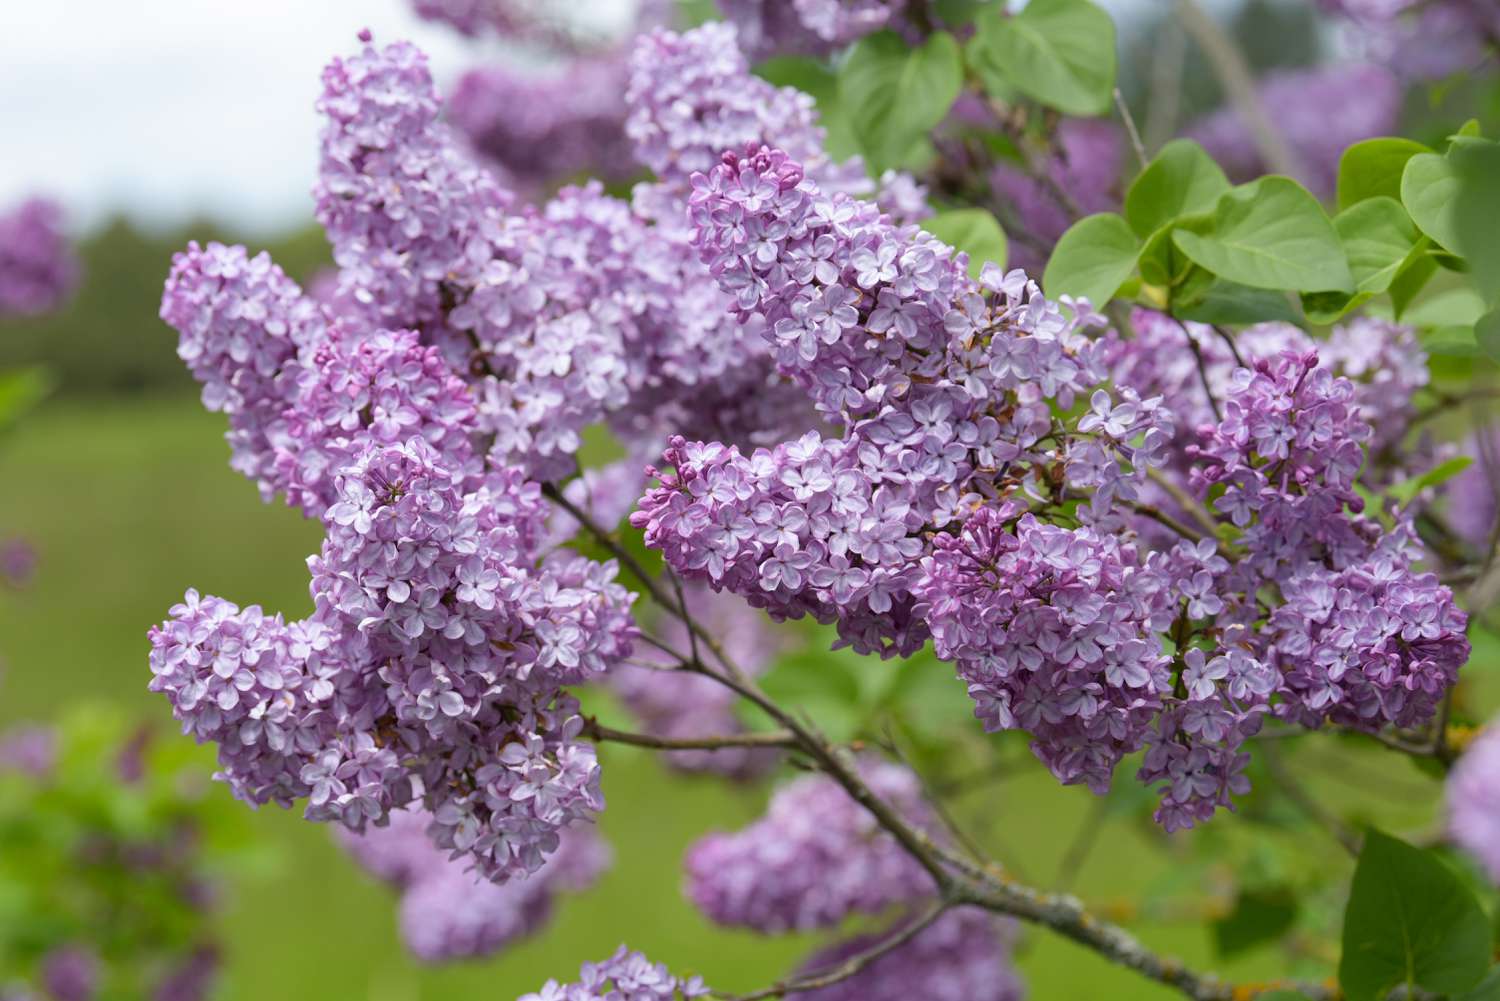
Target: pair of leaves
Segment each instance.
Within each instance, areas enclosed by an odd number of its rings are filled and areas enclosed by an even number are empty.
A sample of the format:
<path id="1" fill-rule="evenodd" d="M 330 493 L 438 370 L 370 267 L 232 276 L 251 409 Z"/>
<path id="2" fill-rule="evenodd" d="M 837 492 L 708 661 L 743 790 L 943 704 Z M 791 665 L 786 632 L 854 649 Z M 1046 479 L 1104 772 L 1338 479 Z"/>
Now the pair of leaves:
<path id="1" fill-rule="evenodd" d="M 1112 19 L 1104 10 L 1088 0 L 1033 0 L 1019 13 L 1007 16 L 998 4 L 985 7 L 977 17 L 976 33 L 968 48 L 968 59 L 990 93 L 1007 100 L 1016 92 L 1073 117 L 1104 115 L 1110 107 L 1117 73 L 1116 34 Z"/>
<path id="2" fill-rule="evenodd" d="M 1106 212 L 1078 221 L 1058 242 L 1043 278 L 1049 295 L 1070 294 L 1101 302 L 1113 296 L 1138 266 L 1146 282 L 1176 286 L 1185 281 L 1196 267 L 1210 277 L 1199 282 L 1200 289 L 1212 289 L 1217 278 L 1219 291 L 1250 305 L 1256 298 L 1248 290 L 1355 293 L 1355 280 L 1338 233 L 1314 197 L 1295 181 L 1274 175 L 1232 189 L 1218 166 L 1193 142 L 1181 140 L 1168 144 L 1134 182 L 1126 196 L 1124 217 Z M 1271 297 L 1259 296 L 1261 307 L 1271 307 Z"/>

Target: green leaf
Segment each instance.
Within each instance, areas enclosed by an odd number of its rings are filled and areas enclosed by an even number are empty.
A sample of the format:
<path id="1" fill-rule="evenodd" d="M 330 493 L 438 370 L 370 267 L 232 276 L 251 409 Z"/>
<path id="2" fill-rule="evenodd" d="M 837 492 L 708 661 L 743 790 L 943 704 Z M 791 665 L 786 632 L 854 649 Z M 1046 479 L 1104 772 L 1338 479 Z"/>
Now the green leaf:
<path id="1" fill-rule="evenodd" d="M 1063 294 L 1088 298 L 1090 302 L 1101 306 L 1109 300 L 1133 272 L 1140 242 L 1123 218 L 1113 213 L 1100 213 L 1080 220 L 1067 230 L 1059 240 L 1046 267 L 1043 278 L 1043 287 L 1048 297 L 1055 298 Z"/>
<path id="2" fill-rule="evenodd" d="M 993 81 L 1001 92 L 1011 87 L 1045 105 L 1075 117 L 1106 114 L 1111 104 L 1117 66 L 1115 25 L 1107 12 L 1087 0 L 1032 0 L 1020 13 L 1007 17 L 999 3 L 986 8 L 978 17 L 976 34 L 969 47 L 969 60 L 989 90 Z"/>
<path id="3" fill-rule="evenodd" d="M 922 46 L 912 49 L 893 31 L 883 31 L 865 37 L 853 49 L 838 73 L 839 103 L 848 115 L 854 132 L 874 171 L 884 170 L 911 149 L 934 126 L 943 120 L 961 89 L 963 69 L 958 43 L 946 32 L 933 32 Z"/>
<path id="4" fill-rule="evenodd" d="M 1239 326 L 1271 321 L 1296 322 L 1298 317 L 1285 293 L 1263 289 L 1257 289 L 1213 277 L 1201 271 L 1195 272 L 1209 279 L 1200 286 L 1194 281 L 1186 282 L 1180 296 L 1173 299 L 1171 314 L 1180 319 L 1215 324 Z"/>
<path id="5" fill-rule="evenodd" d="M 1447 154 L 1459 184 L 1454 206 L 1456 248 L 1462 252 L 1468 264 L 1473 283 L 1490 304 L 1500 304 L 1500 243 L 1495 228 L 1500 218 L 1500 144 L 1487 142 L 1458 144 Z"/>
<path id="6" fill-rule="evenodd" d="M 1490 968 L 1490 931 L 1483 909 L 1450 869 L 1429 853 L 1370 828 L 1365 837 L 1345 911 L 1339 981 L 1349 1001 L 1374 1001 L 1399 984 L 1444 994 L 1468 991 L 1482 980 Z"/>
<path id="7" fill-rule="evenodd" d="M 1466 326 L 1473 327 L 1488 311 L 1484 302 L 1474 290 L 1462 286 L 1443 289 L 1428 296 L 1409 307 L 1404 313 L 1403 322 L 1418 327 Z"/>
<path id="8" fill-rule="evenodd" d="M 1375 196 L 1359 202 L 1339 214 L 1332 222 L 1343 244 L 1357 289 L 1374 294 L 1386 291 L 1411 254 L 1419 239 L 1419 234 L 1402 205 L 1394 199 L 1384 196 Z"/>
<path id="9" fill-rule="evenodd" d="M 1406 479 L 1393 485 L 1386 490 L 1387 495 L 1404 505 L 1410 502 L 1421 490 L 1446 482 L 1461 473 L 1473 463 L 1473 458 L 1469 456 L 1458 456 L 1444 462 L 1416 477 Z"/>
<path id="10" fill-rule="evenodd" d="M 1401 201 L 1418 228 L 1435 242 L 1450 252 L 1458 249 L 1454 210 L 1460 182 L 1450 163 L 1443 157 L 1431 152 L 1412 156 L 1404 168 L 1401 184 Z"/>
<path id="11" fill-rule="evenodd" d="M 1175 244 L 1194 262 L 1223 278 L 1256 288 L 1283 289 L 1302 292 L 1333 291 L 1354 292 L 1354 282 L 1337 233 L 1315 198 L 1296 182 L 1284 177 L 1270 176 L 1232 190 L 1220 199 L 1206 232 L 1198 233 L 1179 228 L 1172 233 Z"/>
<path id="12" fill-rule="evenodd" d="M 1245 892 L 1238 893 L 1233 910 L 1226 916 L 1215 921 L 1213 927 L 1215 950 L 1220 958 L 1229 958 L 1282 937 L 1295 922 L 1298 911 L 1297 898 L 1286 889 Z"/>
<path id="13" fill-rule="evenodd" d="M 989 211 L 979 208 L 966 208 L 940 213 L 922 222 L 921 227 L 956 249 L 966 252 L 969 257 L 968 269 L 972 277 L 977 277 L 986 262 L 993 262 L 1003 269 L 1007 259 L 1007 240 L 1001 225 Z"/>
<path id="14" fill-rule="evenodd" d="M 1414 156 L 1432 151 L 1424 145 L 1404 138 L 1387 137 L 1371 139 L 1356 143 L 1345 150 L 1340 160 L 1337 184 L 1337 203 L 1341 211 L 1369 198 L 1386 197 L 1400 200 L 1402 175 L 1407 162 Z"/>
<path id="15" fill-rule="evenodd" d="M 1132 229 L 1143 238 L 1151 235 L 1164 225 L 1182 216 L 1208 212 L 1231 186 L 1219 165 L 1195 142 L 1185 139 L 1176 139 L 1166 144 L 1130 186 L 1124 201 L 1124 214 Z"/>

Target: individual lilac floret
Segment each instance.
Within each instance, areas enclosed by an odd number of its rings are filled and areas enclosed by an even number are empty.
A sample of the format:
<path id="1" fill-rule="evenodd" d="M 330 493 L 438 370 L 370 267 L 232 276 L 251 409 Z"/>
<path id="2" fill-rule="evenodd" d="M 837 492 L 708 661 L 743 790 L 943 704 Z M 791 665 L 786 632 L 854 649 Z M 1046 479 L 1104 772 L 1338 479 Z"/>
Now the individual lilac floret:
<path id="1" fill-rule="evenodd" d="M 1500 883 L 1500 729 L 1490 725 L 1473 741 L 1454 765 L 1447 779 L 1446 792 L 1449 831 L 1455 842 L 1481 862 L 1493 882 Z"/>
<path id="2" fill-rule="evenodd" d="M 810 775 L 796 779 L 775 792 L 763 817 L 736 833 L 712 833 L 693 844 L 685 860 L 688 896 L 703 913 L 719 924 L 746 927 L 769 933 L 831 927 L 853 914 L 877 914 L 894 904 L 924 899 L 934 894 L 933 879 L 892 836 L 882 830 L 877 820 L 828 776 Z M 905 767 L 877 759 L 864 759 L 859 766 L 862 777 L 874 793 L 918 828 L 937 829 L 916 777 Z"/>
<path id="3" fill-rule="evenodd" d="M 1074 220 L 1073 209 L 1058 200 L 1057 189 L 1064 193 L 1082 215 L 1115 210 L 1119 204 L 1118 186 L 1123 163 L 1124 144 L 1117 128 L 1105 120 L 1066 119 L 1057 127 L 1054 151 L 1041 163 L 1053 184 L 1045 184 L 1020 166 L 1002 162 L 989 175 L 994 199 L 1000 204 L 1002 216 L 1013 217 L 1024 231 L 1045 247 L 1053 246 Z M 1022 240 L 1011 242 L 1011 265 L 1039 277 L 1046 264 L 1046 252 Z"/>
<path id="4" fill-rule="evenodd" d="M 57 203 L 41 198 L 33 198 L 0 215 L 0 317 L 34 315 L 49 312 L 61 306 L 77 284 L 80 266 L 70 244 L 61 230 L 62 212 Z"/>
<path id="5" fill-rule="evenodd" d="M 917 614 L 930 624 L 938 657 L 955 662 L 987 730 L 1024 729 L 1033 736 L 1033 750 L 1063 783 L 1086 782 L 1096 793 L 1105 793 L 1119 758 L 1141 748 L 1172 684 L 1159 633 L 1168 626 L 1173 612 L 1162 576 L 1141 565 L 1136 553 L 1111 534 L 1046 525 L 1031 515 L 985 506 L 965 520 L 960 534 L 938 536 L 914 590 L 918 597 Z"/>
<path id="6" fill-rule="evenodd" d="M 1401 84 L 1388 70 L 1369 64 L 1347 64 L 1311 69 L 1280 71 L 1267 75 L 1259 85 L 1259 98 L 1266 113 L 1287 141 L 1303 173 L 1301 179 L 1320 197 L 1334 194 L 1339 160 L 1345 148 L 1363 139 L 1392 134 L 1397 127 L 1402 97 Z M 1266 171 L 1252 133 L 1234 107 L 1227 107 L 1194 123 L 1186 133 L 1198 141 L 1234 180 L 1250 180 Z M 1328 115 L 1328 108 L 1339 108 L 1338 115 Z"/>
<path id="7" fill-rule="evenodd" d="M 524 995 L 517 1001 L 686 1001 L 710 993 L 699 977 L 683 978 L 672 975 L 663 964 L 652 964 L 643 954 L 627 951 L 623 944 L 613 956 L 601 963 L 583 963 L 577 982 L 563 984 L 550 979 L 540 991 Z"/>
<path id="8" fill-rule="evenodd" d="M 1025 987 L 1011 964 L 1011 929 L 1008 922 L 982 910 L 965 907 L 946 914 L 903 945 L 872 962 L 855 975 L 831 985 L 799 995 L 807 1001 L 983 1001 L 1022 1001 Z M 887 936 L 899 934 L 908 917 L 880 934 L 858 936 L 818 951 L 803 964 L 801 975 L 815 976 L 835 968 L 852 957 L 879 945 Z"/>
<path id="9" fill-rule="evenodd" d="M 160 317 L 179 332 L 178 355 L 202 385 L 202 401 L 206 408 L 230 416 L 231 466 L 259 484 L 263 497 L 268 499 L 276 489 L 275 465 L 277 449 L 289 445 L 282 412 L 294 398 L 305 356 L 327 337 L 328 316 L 263 253 L 251 258 L 242 247 L 212 243 L 202 248 L 195 242 L 175 256 L 162 301 Z"/>
<path id="10" fill-rule="evenodd" d="M 408 809 L 394 812 L 387 827 L 368 826 L 363 834 L 341 831 L 343 844 L 368 871 L 396 887 L 401 894 L 400 925 L 403 942 L 418 959 L 433 963 L 487 956 L 536 933 L 550 921 L 557 893 L 587 890 L 608 865 L 610 852 L 591 828 L 564 828 L 558 848 L 535 873 L 498 885 L 482 879 L 460 862 L 452 860 L 434 846 L 426 831 L 433 818 L 420 810 Z"/>
<path id="11" fill-rule="evenodd" d="M 613 691 L 651 734 L 669 738 L 694 738 L 743 732 L 744 726 L 735 710 L 739 696 L 726 686 L 708 678 L 682 671 L 624 665 L 609 675 Z M 764 673 L 787 643 L 784 633 L 774 630 L 766 616 L 733 594 L 713 592 L 700 584 L 684 587 L 686 603 L 694 621 L 716 638 L 736 665 L 751 678 Z M 779 758 L 772 749 L 728 748 L 713 751 L 693 750 L 667 752 L 664 759 L 675 768 L 690 772 L 713 772 L 743 779 L 765 773 Z M 692 646 L 685 625 L 671 617 L 660 625 L 659 638 L 673 650 L 688 651 Z M 667 657 L 650 647 L 644 656 L 661 662 L 662 668 L 671 667 Z"/>

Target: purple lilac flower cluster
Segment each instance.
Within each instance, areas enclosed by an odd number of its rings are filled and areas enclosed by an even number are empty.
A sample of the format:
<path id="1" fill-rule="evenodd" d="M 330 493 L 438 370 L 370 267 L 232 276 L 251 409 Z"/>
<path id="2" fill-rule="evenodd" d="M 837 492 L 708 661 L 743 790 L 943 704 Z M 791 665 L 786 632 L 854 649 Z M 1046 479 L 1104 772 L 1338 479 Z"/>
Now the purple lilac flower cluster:
<path id="1" fill-rule="evenodd" d="M 1448 500 L 1446 512 L 1448 524 L 1462 540 L 1478 551 L 1487 551 L 1490 546 L 1500 508 L 1500 438 L 1491 427 L 1484 427 L 1470 437 L 1462 446 L 1462 453 L 1472 459 L 1472 464 L 1447 484 L 1446 492 Z"/>
<path id="2" fill-rule="evenodd" d="M 1016 239 L 1011 248 L 1011 265 L 1040 276 L 1047 261 L 1046 251 L 1060 238 L 1074 220 L 1073 209 L 1059 201 L 1056 191 L 1062 192 L 1083 215 L 1116 210 L 1119 204 L 1118 185 L 1123 164 L 1124 144 L 1117 128 L 1107 121 L 1068 118 L 1059 124 L 1054 139 L 1055 148 L 1042 165 L 1055 186 L 1045 184 L 1018 165 L 1003 161 L 990 174 L 991 195 L 1000 203 L 1002 215 L 1013 220 L 1037 245 Z"/>
<path id="3" fill-rule="evenodd" d="M 1305 352 L 1316 348 L 1323 366 L 1354 383 L 1354 401 L 1360 419 L 1372 428 L 1368 445 L 1373 459 L 1402 462 L 1399 448 L 1416 414 L 1415 394 L 1429 383 L 1428 360 L 1413 329 L 1371 317 L 1356 317 L 1334 328 L 1326 340 L 1317 343 L 1299 328 L 1287 323 L 1264 323 L 1234 332 L 1233 343 L 1206 324 L 1179 321 L 1156 311 L 1137 309 L 1131 315 L 1131 338 L 1110 332 L 1106 363 L 1115 384 L 1132 387 L 1142 397 L 1160 396 L 1179 422 L 1172 452 L 1183 475 L 1187 472 L 1186 447 L 1195 441 L 1198 429 L 1215 421 L 1208 391 L 1218 400 L 1228 393 L 1237 355 L 1247 363 L 1271 359 L 1285 350 Z"/>
<path id="4" fill-rule="evenodd" d="M 1400 81 L 1384 67 L 1368 64 L 1345 64 L 1312 69 L 1280 71 L 1268 75 L 1259 83 L 1259 98 L 1266 112 L 1287 141 L 1309 188 L 1322 196 L 1331 196 L 1335 190 L 1339 160 L 1346 147 L 1365 139 L 1394 133 L 1403 101 Z M 1185 133 L 1200 142 L 1233 180 L 1250 180 L 1266 171 L 1251 130 L 1234 107 L 1226 107 L 1193 123 Z M 1323 109 L 1339 107 L 1339 114 L 1330 117 Z"/>
<path id="5" fill-rule="evenodd" d="M 610 674 L 610 687 L 648 732 L 667 738 L 686 739 L 743 732 L 744 726 L 735 711 L 738 697 L 732 690 L 710 678 L 631 664 L 622 666 Z M 684 586 L 685 603 L 694 621 L 718 641 L 741 671 L 753 679 L 768 669 L 789 638 L 772 628 L 768 618 L 733 594 L 714 592 L 699 583 Z M 689 772 L 712 772 L 735 778 L 760 776 L 776 764 L 779 755 L 772 749 L 728 748 L 713 750 L 668 751 L 663 757 L 672 767 Z M 660 624 L 659 639 L 672 650 L 690 650 L 691 639 L 684 624 L 673 617 Z M 653 647 L 642 654 L 668 668 L 667 658 Z"/>
<path id="6" fill-rule="evenodd" d="M 588 46 L 592 40 L 581 32 L 582 26 L 560 10 L 558 5 L 547 0 L 411 0 L 416 13 L 424 19 L 445 23 L 465 35 L 475 37 L 491 34 L 515 42 L 542 44 L 550 49 L 566 51 Z"/>
<path id="7" fill-rule="evenodd" d="M 1131 497 L 1135 479 L 1170 432 L 1155 402 L 1130 399 L 1116 407 L 1106 394 L 1095 394 L 1094 408 L 1105 415 L 1088 438 L 1059 439 L 1054 433 L 1050 400 L 1064 407 L 1103 378 L 1095 345 L 1079 331 L 1093 316 L 1064 314 L 1018 272 L 1003 276 L 991 267 L 981 285 L 968 278 L 964 256 L 912 226 L 899 227 L 876 208 L 840 193 L 826 197 L 784 153 L 764 150 L 732 155 L 696 184 L 692 203 L 700 252 L 739 310 L 773 345 L 779 369 L 807 391 L 827 420 L 844 427 L 842 439 L 811 434 L 747 456 L 736 447 L 673 440 L 663 459 L 671 466 L 631 519 L 677 571 L 739 594 L 778 618 L 809 616 L 838 624 L 842 637 L 861 652 L 912 653 L 927 639 L 927 627 L 912 611 L 911 587 L 930 534 L 1013 485 L 1051 494 L 1054 465 L 1068 484 L 1094 492 L 1094 511 L 1105 514 L 1115 496 Z"/>
<path id="8" fill-rule="evenodd" d="M 1446 794 L 1450 833 L 1456 843 L 1478 859 L 1493 880 L 1500 882 L 1500 731 L 1492 723 L 1473 741 L 1454 765 L 1447 779 Z"/>
<path id="9" fill-rule="evenodd" d="M 801 777 L 775 791 L 764 816 L 739 832 L 710 834 L 693 844 L 686 858 L 687 894 L 697 907 L 715 923 L 773 933 L 834 927 L 853 914 L 878 914 L 891 906 L 930 899 L 935 890 L 932 878 L 866 810 L 847 795 L 834 780 L 821 774 Z M 905 767 L 870 757 L 859 762 L 859 773 L 873 792 L 914 825 L 932 832 L 938 829 L 915 776 Z"/>
<path id="10" fill-rule="evenodd" d="M 978 909 L 965 908 L 948 913 L 907 942 L 873 962 L 850 978 L 801 994 L 808 1001 L 906 1001 L 919 997 L 926 1001 L 1022 1001 L 1025 987 L 1010 963 L 1010 923 Z M 882 933 L 856 936 L 817 952 L 803 964 L 802 974 L 814 977 L 881 943 L 890 936 L 900 934 L 907 918 L 902 918 Z"/>
<path id="11" fill-rule="evenodd" d="M 7 212 L 0 213 L 0 317 L 34 315 L 49 312 L 61 306 L 78 282 L 79 265 L 67 239 L 61 230 L 62 212 L 56 203 L 41 197 L 22 202 Z"/>
<path id="12" fill-rule="evenodd" d="M 1142 747 L 1172 685 L 1170 663 L 1158 635 L 1168 629 L 1174 611 L 1164 577 L 1112 534 L 1050 525 L 1008 506 L 979 508 L 965 521 L 959 534 L 938 536 L 916 586 L 917 612 L 930 626 L 937 655 L 956 664 L 987 730 L 1023 729 L 1033 735 L 1033 750 L 1062 782 L 1086 782 L 1096 793 L 1106 792 L 1119 758 Z"/>
<path id="13" fill-rule="evenodd" d="M 564 829 L 557 849 L 535 874 L 500 885 L 477 879 L 475 874 L 434 847 L 426 832 L 434 818 L 418 809 L 394 811 L 385 827 L 370 826 L 360 835 L 341 828 L 341 841 L 362 866 L 400 891 L 400 929 L 405 946 L 420 960 L 432 963 L 487 956 L 536 933 L 550 921 L 558 893 L 588 889 L 609 864 L 609 849 L 595 832 L 585 828 Z"/>
<path id="14" fill-rule="evenodd" d="M 524 995 L 518 1001 L 639 1001 L 686 1001 L 710 993 L 699 977 L 683 978 L 671 974 L 664 965 L 651 963 L 643 954 L 628 951 L 622 946 L 610 958 L 598 963 L 585 963 L 581 968 L 578 982 L 563 984 L 551 979 L 537 992 Z"/>
<path id="15" fill-rule="evenodd" d="M 786 54 L 825 55 L 865 35 L 900 23 L 904 4 L 891 0 L 718 0 L 718 6 L 724 17 L 740 31 L 747 53 L 755 60 Z"/>

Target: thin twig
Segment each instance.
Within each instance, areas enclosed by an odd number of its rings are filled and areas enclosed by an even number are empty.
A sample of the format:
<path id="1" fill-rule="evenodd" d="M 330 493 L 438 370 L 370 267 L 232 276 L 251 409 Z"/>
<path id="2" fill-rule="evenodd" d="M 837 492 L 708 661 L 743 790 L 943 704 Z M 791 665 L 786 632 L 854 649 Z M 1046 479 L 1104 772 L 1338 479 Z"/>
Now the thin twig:
<path id="1" fill-rule="evenodd" d="M 1133 511 L 1157 522 L 1184 538 L 1194 541 L 1201 541 L 1205 538 L 1204 534 L 1191 528 L 1157 507 L 1139 502 L 1129 502 L 1129 506 Z"/>
<path id="2" fill-rule="evenodd" d="M 953 905 L 950 901 L 939 899 L 933 903 L 914 920 L 895 933 L 847 959 L 827 972 L 795 978 L 752 993 L 730 997 L 727 1001 L 762 1001 L 769 998 L 778 998 L 795 993 L 817 990 L 850 979 L 884 956 L 903 946 L 929 927 Z"/>
<path id="3" fill-rule="evenodd" d="M 1140 167 L 1144 169 L 1148 161 L 1148 157 L 1132 114 L 1124 100 L 1120 89 L 1117 85 L 1113 91 L 1113 99 L 1116 107 L 1120 114 Z"/>
<path id="4" fill-rule="evenodd" d="M 666 738 L 644 733 L 623 731 L 602 725 L 594 717 L 585 717 L 582 734 L 595 742 L 607 742 L 660 750 L 699 750 L 710 751 L 749 748 L 796 748 L 798 744 L 794 736 L 786 731 L 777 731 L 716 735 L 693 738 Z"/>
<path id="5" fill-rule="evenodd" d="M 1222 413 L 1212 388 L 1207 370 L 1206 362 L 1196 338 L 1182 320 L 1172 317 L 1184 335 L 1190 350 L 1194 357 L 1200 382 L 1210 407 L 1217 421 L 1222 421 Z"/>

